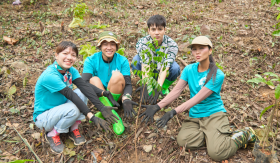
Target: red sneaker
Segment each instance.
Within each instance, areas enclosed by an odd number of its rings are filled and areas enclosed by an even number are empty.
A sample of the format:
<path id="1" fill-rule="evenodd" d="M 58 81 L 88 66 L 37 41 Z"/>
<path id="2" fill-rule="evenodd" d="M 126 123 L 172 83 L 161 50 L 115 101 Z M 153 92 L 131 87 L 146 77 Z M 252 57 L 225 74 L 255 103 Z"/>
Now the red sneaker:
<path id="1" fill-rule="evenodd" d="M 77 145 L 81 145 L 85 143 L 86 141 L 85 137 L 84 136 L 80 134 L 79 129 L 76 129 L 72 131 L 69 133 L 69 138 L 74 141 L 74 144 Z"/>

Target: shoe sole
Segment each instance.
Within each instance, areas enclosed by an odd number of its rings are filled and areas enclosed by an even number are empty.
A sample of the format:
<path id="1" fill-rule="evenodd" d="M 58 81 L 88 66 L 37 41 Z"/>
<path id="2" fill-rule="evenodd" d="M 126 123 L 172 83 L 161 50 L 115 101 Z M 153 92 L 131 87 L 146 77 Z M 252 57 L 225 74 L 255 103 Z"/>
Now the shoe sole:
<path id="1" fill-rule="evenodd" d="M 76 146 L 81 145 L 85 143 L 86 143 L 86 139 L 85 141 L 78 144 L 76 144 L 74 140 L 70 135 L 69 137 L 74 143 L 74 145 L 78 145 Z"/>
<path id="2" fill-rule="evenodd" d="M 51 149 L 53 148 L 50 148 L 52 152 L 56 154 L 60 154 L 64 152 L 63 151 L 61 152 L 60 153 L 53 150 Z M 47 135 L 45 133 L 45 138 L 48 143 L 49 144 L 50 144 L 47 138 Z"/>

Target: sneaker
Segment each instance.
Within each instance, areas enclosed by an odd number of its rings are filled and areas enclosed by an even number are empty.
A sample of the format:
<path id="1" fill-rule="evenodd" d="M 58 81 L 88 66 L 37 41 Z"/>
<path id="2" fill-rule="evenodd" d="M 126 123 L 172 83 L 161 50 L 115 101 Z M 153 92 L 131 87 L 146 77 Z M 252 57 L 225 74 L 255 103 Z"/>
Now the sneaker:
<path id="1" fill-rule="evenodd" d="M 64 145 L 61 140 L 59 135 L 57 135 L 53 137 L 48 137 L 46 132 L 45 137 L 45 138 L 50 145 L 51 149 L 53 152 L 58 154 L 62 153 L 64 149 Z"/>
<path id="2" fill-rule="evenodd" d="M 253 129 L 251 127 L 247 127 L 244 129 L 239 129 L 233 132 L 233 134 L 231 138 L 235 142 L 238 147 L 239 148 L 244 147 L 242 148 L 246 148 L 248 144 L 250 144 L 255 143 L 256 139 L 255 133 Z"/>
<path id="3" fill-rule="evenodd" d="M 76 129 L 72 131 L 68 134 L 70 134 L 69 137 L 72 141 L 73 140 L 75 145 L 81 145 L 85 143 L 86 141 L 85 137 L 82 135 L 80 133 L 78 129 Z"/>

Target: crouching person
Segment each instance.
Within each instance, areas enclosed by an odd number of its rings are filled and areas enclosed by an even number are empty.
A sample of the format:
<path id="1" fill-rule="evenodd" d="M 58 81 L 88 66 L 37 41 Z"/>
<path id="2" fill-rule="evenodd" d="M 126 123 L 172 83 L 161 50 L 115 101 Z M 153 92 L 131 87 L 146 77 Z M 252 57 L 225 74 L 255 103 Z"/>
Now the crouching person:
<path id="1" fill-rule="evenodd" d="M 62 41 L 56 49 L 56 53 L 55 55 L 56 61 L 45 70 L 39 77 L 35 87 L 35 99 L 33 119 L 37 127 L 41 129 L 45 129 L 46 133 L 44 133 L 45 138 L 50 145 L 52 151 L 56 153 L 63 153 L 64 145 L 60 138 L 60 133 L 69 133 L 69 138 L 74 141 L 75 145 L 83 145 L 86 141 L 84 136 L 80 134 L 78 127 L 82 120 L 87 116 L 89 120 L 99 127 L 102 126 L 107 132 L 111 130 L 108 123 L 104 120 L 94 116 L 87 106 L 87 98 L 94 104 L 97 109 L 101 111 L 106 120 L 116 121 L 117 117 L 111 113 L 112 107 L 105 107 L 99 100 L 97 94 L 101 94 L 102 90 L 95 88 L 83 80 L 77 70 L 73 67 L 72 67 L 76 60 L 78 55 L 78 49 L 74 43 L 66 41 Z M 73 91 L 73 82 L 78 88 Z"/>
<path id="2" fill-rule="evenodd" d="M 134 108 L 133 110 L 133 105 L 139 105 L 132 100 L 132 88 L 129 63 L 126 57 L 122 56 L 116 52 L 120 45 L 120 43 L 117 38 L 116 34 L 110 31 L 105 31 L 100 33 L 97 46 L 101 51 L 94 54 L 86 59 L 84 63 L 84 67 L 82 76 L 85 81 L 103 90 L 102 97 L 100 98 L 101 102 L 106 101 L 106 100 L 112 98 L 116 101 L 121 101 L 123 105 L 124 113 L 125 117 L 132 117 L 136 115 Z M 110 91 L 113 97 L 106 96 Z M 112 103 L 115 106 L 119 105 L 117 102 L 116 104 Z"/>

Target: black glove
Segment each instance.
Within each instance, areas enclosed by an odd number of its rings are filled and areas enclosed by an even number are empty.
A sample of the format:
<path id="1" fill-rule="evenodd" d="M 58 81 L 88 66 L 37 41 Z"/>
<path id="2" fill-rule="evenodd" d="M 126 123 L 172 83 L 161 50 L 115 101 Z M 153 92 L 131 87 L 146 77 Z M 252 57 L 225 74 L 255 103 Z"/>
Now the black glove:
<path id="1" fill-rule="evenodd" d="M 119 120 L 119 118 L 111 112 L 113 111 L 111 110 L 114 110 L 118 108 L 114 107 L 105 106 L 100 110 L 103 116 L 108 122 L 113 123 L 117 123 L 117 120 Z"/>
<path id="2" fill-rule="evenodd" d="M 90 120 L 90 124 L 92 121 L 96 126 L 97 124 L 97 126 L 99 130 L 100 126 L 107 132 L 110 132 L 108 131 L 112 132 L 111 128 L 109 127 L 109 123 L 106 121 L 93 115 Z"/>
<path id="3" fill-rule="evenodd" d="M 138 107 L 138 104 L 133 101 L 129 100 L 130 99 L 125 99 L 123 102 L 124 116 L 128 118 L 131 117 L 133 117 L 133 113 L 135 117 L 136 113 L 137 114 L 133 108 L 133 105 L 137 105 Z"/>
<path id="4" fill-rule="evenodd" d="M 154 93 L 154 97 L 152 93 L 149 97 L 149 103 L 153 105 L 157 103 L 157 99 L 158 99 L 160 93 L 163 97 L 163 94 L 161 90 L 159 91 L 156 89 L 154 89 L 155 95 Z"/>
<path id="5" fill-rule="evenodd" d="M 145 104 L 147 102 L 148 102 L 149 95 L 147 89 L 147 85 L 146 84 L 142 86 L 137 89 L 136 92 L 140 91 L 140 101 L 138 102 L 143 103 Z M 145 85 L 144 91 L 143 93 L 143 88 Z M 141 97 L 142 97 L 142 101 L 141 102 Z M 143 95 L 143 98 L 142 96 Z"/>
<path id="6" fill-rule="evenodd" d="M 112 95 L 110 91 L 103 91 L 103 96 L 107 97 L 111 102 L 113 105 L 113 106 L 118 107 L 120 107 L 119 103 L 116 101 L 115 100 Z"/>
<path id="7" fill-rule="evenodd" d="M 145 112 L 140 115 L 139 118 L 140 118 L 145 115 L 145 116 L 142 120 L 141 122 L 143 122 L 145 119 L 147 124 L 150 118 L 152 123 L 153 123 L 153 117 L 155 113 L 159 110 L 160 110 L 160 107 L 157 105 L 142 105 L 143 108 L 146 108 Z"/>
<path id="8" fill-rule="evenodd" d="M 156 123 L 157 127 L 160 128 L 165 126 L 170 119 L 174 117 L 177 113 L 174 109 L 164 114 L 164 116 L 157 120 Z"/>

